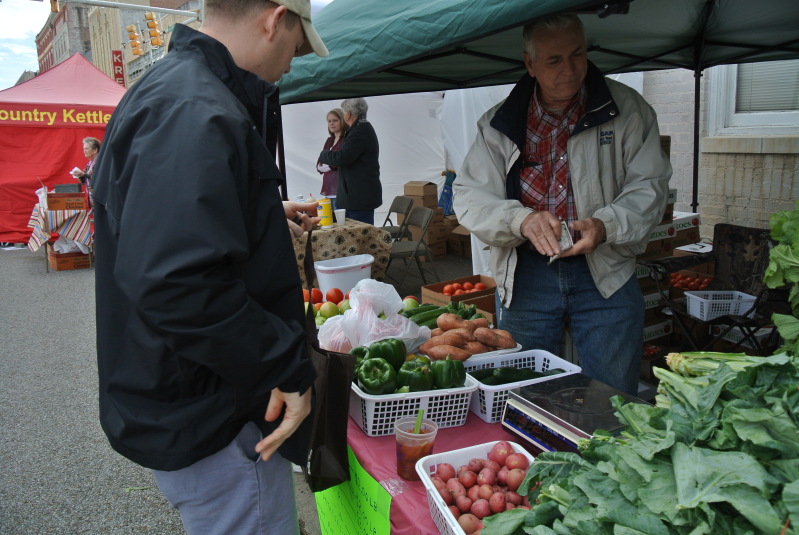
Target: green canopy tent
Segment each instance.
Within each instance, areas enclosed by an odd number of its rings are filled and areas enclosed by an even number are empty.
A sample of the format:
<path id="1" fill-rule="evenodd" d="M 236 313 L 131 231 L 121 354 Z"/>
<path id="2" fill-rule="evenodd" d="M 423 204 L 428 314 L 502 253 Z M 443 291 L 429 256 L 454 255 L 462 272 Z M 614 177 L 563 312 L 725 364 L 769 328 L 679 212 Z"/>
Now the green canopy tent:
<path id="1" fill-rule="evenodd" d="M 717 65 L 799 58 L 799 0 L 616 0 L 604 2 L 571 0 L 438 0 L 424 2 L 389 0 L 335 0 L 316 15 L 314 23 L 331 52 L 326 59 L 311 55 L 296 59 L 280 83 L 282 103 L 454 89 L 515 83 L 524 72 L 520 26 L 553 13 L 578 12 L 585 26 L 589 45 L 589 58 L 606 74 L 664 69 L 685 68 L 695 72 L 693 208 L 697 208 L 699 136 L 699 85 L 702 69 Z"/>

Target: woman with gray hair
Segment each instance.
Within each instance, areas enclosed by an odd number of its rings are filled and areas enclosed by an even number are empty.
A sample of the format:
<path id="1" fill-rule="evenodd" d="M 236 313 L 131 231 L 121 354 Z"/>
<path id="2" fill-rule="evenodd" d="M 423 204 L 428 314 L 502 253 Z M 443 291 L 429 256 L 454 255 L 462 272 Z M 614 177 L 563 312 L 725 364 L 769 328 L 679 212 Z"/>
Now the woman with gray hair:
<path id="1" fill-rule="evenodd" d="M 336 204 L 338 208 L 346 209 L 346 217 L 374 225 L 374 210 L 382 204 L 382 189 L 379 170 L 379 146 L 377 137 L 373 127 L 366 119 L 368 106 L 364 98 L 345 99 L 341 105 L 344 115 L 344 120 L 349 126 L 344 135 L 344 141 L 339 151 L 323 150 L 317 161 L 338 168 L 338 186 Z"/>

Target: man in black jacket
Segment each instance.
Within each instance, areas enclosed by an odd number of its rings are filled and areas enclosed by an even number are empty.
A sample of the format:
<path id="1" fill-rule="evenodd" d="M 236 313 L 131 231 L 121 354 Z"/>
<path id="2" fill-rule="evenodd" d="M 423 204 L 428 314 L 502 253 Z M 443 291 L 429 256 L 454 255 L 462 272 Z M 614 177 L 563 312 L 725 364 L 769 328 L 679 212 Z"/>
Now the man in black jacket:
<path id="1" fill-rule="evenodd" d="M 315 212 L 316 204 L 283 203 L 278 190 L 283 178 L 275 163 L 279 98 L 274 83 L 289 69 L 292 58 L 312 52 L 325 57 L 328 51 L 311 25 L 309 0 L 206 0 L 204 24 L 199 32 L 178 24 L 173 34 L 168 55 L 153 66 L 125 95 L 109 123 L 95 173 L 96 287 L 100 422 L 114 450 L 153 471 L 159 487 L 178 510 L 188 533 L 263 533 L 294 533 L 298 531 L 291 462 L 305 464 L 307 457 L 311 388 L 315 373 L 307 353 L 302 292 L 291 240 L 318 220 L 299 212 Z"/>

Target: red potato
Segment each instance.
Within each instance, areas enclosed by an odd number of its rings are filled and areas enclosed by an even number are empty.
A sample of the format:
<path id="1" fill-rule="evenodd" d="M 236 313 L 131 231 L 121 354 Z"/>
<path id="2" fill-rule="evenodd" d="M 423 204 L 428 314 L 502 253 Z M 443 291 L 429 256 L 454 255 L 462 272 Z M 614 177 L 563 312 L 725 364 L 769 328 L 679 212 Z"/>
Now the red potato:
<path id="1" fill-rule="evenodd" d="M 455 518 L 457 520 L 461 516 L 461 512 L 459 508 L 455 505 L 449 505 L 448 508 L 450 512 Z"/>
<path id="2" fill-rule="evenodd" d="M 507 502 L 516 506 L 522 505 L 523 499 L 521 495 L 514 491 L 509 490 L 506 494 L 506 498 Z"/>
<path id="3" fill-rule="evenodd" d="M 473 502 L 468 497 L 464 495 L 465 496 L 459 496 L 455 498 L 455 504 L 461 513 L 466 513 L 470 511 Z"/>
<path id="4" fill-rule="evenodd" d="M 446 482 L 447 490 L 452 494 L 454 499 L 460 496 L 466 496 L 466 490 L 464 486 L 460 482 L 457 478 L 452 478 Z"/>
<path id="5" fill-rule="evenodd" d="M 472 515 L 481 520 L 492 513 L 490 508 L 489 501 L 481 498 L 473 503 L 470 511 Z"/>
<path id="6" fill-rule="evenodd" d="M 498 472 L 501 468 L 500 464 L 499 464 L 495 461 L 488 459 L 485 463 L 484 468 L 489 468 L 496 472 Z"/>
<path id="7" fill-rule="evenodd" d="M 509 469 L 519 468 L 526 471 L 529 466 L 529 462 L 527 458 L 524 454 L 520 453 L 513 453 L 508 455 L 505 461 L 505 466 Z"/>
<path id="8" fill-rule="evenodd" d="M 479 490 L 478 494 L 478 498 L 483 499 L 487 501 L 491 496 L 494 492 L 492 485 L 482 484 L 478 485 Z"/>
<path id="9" fill-rule="evenodd" d="M 477 481 L 477 475 L 474 471 L 467 470 L 458 476 L 458 479 L 467 490 L 476 485 Z"/>
<path id="10" fill-rule="evenodd" d="M 448 345 L 440 345 L 429 348 L 426 354 L 433 360 L 445 360 L 449 355 L 452 360 L 466 361 L 472 354 L 461 348 Z"/>
<path id="11" fill-rule="evenodd" d="M 468 466 L 469 470 L 474 471 L 472 472 L 479 473 L 485 466 L 486 459 L 474 458 L 469 461 Z"/>
<path id="12" fill-rule="evenodd" d="M 470 471 L 470 468 L 467 466 L 469 465 L 461 465 L 457 470 L 456 477 L 460 477 L 464 472 Z"/>
<path id="13" fill-rule="evenodd" d="M 497 481 L 500 485 L 505 486 L 507 486 L 507 482 L 506 477 L 509 470 L 507 466 L 503 466 L 497 473 Z"/>
<path id="14" fill-rule="evenodd" d="M 502 512 L 506 510 L 506 498 L 504 492 L 495 492 L 489 500 L 489 506 L 492 513 L 498 513 Z"/>
<path id="15" fill-rule="evenodd" d="M 510 502 L 506 502 L 506 510 L 511 510 L 515 508 L 516 507 L 515 504 L 514 504 Z"/>
<path id="16" fill-rule="evenodd" d="M 479 518 L 472 514 L 467 513 L 462 515 L 457 519 L 459 525 L 467 535 L 471 535 L 481 528 L 477 527 L 480 525 Z"/>
<path id="17" fill-rule="evenodd" d="M 453 495 L 449 492 L 449 490 L 445 488 L 446 489 L 441 489 L 438 491 L 441 497 L 444 502 L 447 506 L 453 505 L 454 501 Z"/>
<path id="18" fill-rule="evenodd" d="M 508 489 L 512 491 L 516 491 L 519 487 L 524 479 L 526 475 L 526 471 L 516 468 L 514 468 L 508 472 L 507 477 L 507 485 Z"/>
<path id="19" fill-rule="evenodd" d="M 446 489 L 446 484 L 440 477 L 436 476 L 432 476 L 431 481 L 435 487 L 435 488 L 440 490 L 442 489 Z"/>
<path id="20" fill-rule="evenodd" d="M 480 486 L 475 484 L 475 485 L 467 489 L 467 497 L 473 501 L 471 502 L 477 501 L 475 500 L 479 499 Z"/>
<path id="21" fill-rule="evenodd" d="M 488 459 L 497 463 L 499 466 L 498 468 L 505 465 L 505 462 L 508 456 L 514 453 L 510 444 L 506 441 L 498 441 L 492 448 L 488 455 Z"/>
<path id="22" fill-rule="evenodd" d="M 435 476 L 439 477 L 442 481 L 446 483 L 450 479 L 456 475 L 455 469 L 451 464 L 447 463 L 442 463 L 437 466 Z"/>
<path id="23" fill-rule="evenodd" d="M 497 480 L 497 472 L 489 468 L 483 468 L 480 472 L 477 477 L 477 483 L 483 485 L 494 485 Z"/>

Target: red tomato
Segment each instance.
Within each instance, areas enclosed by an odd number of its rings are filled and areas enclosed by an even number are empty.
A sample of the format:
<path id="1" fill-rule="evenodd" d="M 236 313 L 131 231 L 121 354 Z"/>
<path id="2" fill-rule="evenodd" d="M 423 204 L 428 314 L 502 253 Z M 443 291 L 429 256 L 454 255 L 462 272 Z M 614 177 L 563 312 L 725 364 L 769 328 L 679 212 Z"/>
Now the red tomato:
<path id="1" fill-rule="evenodd" d="M 462 288 L 463 286 L 463 290 L 468 291 L 473 289 L 474 288 L 474 284 L 470 282 L 466 281 L 468 282 L 463 283 Z"/>
<path id="2" fill-rule="evenodd" d="M 455 289 L 452 284 L 448 284 L 443 287 L 442 293 L 446 295 L 451 295 L 454 291 Z"/>
<path id="3" fill-rule="evenodd" d="M 461 283 L 453 283 L 452 286 L 454 290 L 460 290 L 464 288 L 462 287 Z"/>
<path id="4" fill-rule="evenodd" d="M 311 295 L 311 302 L 314 304 L 319 304 L 323 302 L 323 295 L 321 291 L 317 288 L 312 288 Z"/>
<path id="5" fill-rule="evenodd" d="M 484 290 L 486 289 L 486 285 L 484 283 L 480 282 L 474 284 L 474 289 L 479 291 L 480 290 Z"/>
<path id="6" fill-rule="evenodd" d="M 303 289 L 302 292 L 303 292 L 303 296 L 304 302 L 309 302 L 310 298 L 310 293 L 307 289 Z"/>
<path id="7" fill-rule="evenodd" d="M 453 295 L 461 295 L 465 293 L 467 293 L 462 289 L 457 289 L 454 293 Z"/>
<path id="8" fill-rule="evenodd" d="M 333 289 L 328 290 L 325 296 L 326 300 L 335 303 L 341 302 L 344 298 L 344 293 L 340 289 L 336 288 L 331 288 Z"/>
<path id="9" fill-rule="evenodd" d="M 452 296 L 452 292 L 445 292 L 447 291 L 443 292 L 442 291 L 443 295 L 448 296 Z"/>
<path id="10" fill-rule="evenodd" d="M 688 284 L 688 288 L 687 289 L 692 291 L 699 290 L 700 288 L 700 283 L 697 281 L 693 281 Z"/>

